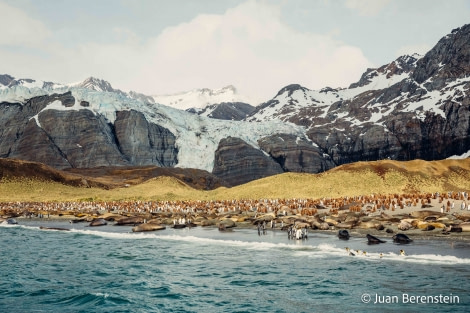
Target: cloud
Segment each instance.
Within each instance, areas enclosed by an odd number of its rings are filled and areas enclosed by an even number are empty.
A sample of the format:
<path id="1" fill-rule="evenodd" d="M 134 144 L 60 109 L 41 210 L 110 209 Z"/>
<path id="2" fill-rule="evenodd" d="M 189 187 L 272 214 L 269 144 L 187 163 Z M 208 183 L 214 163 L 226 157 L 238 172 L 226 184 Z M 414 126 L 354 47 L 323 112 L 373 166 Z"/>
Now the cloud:
<path id="1" fill-rule="evenodd" d="M 78 42 L 72 47 L 57 42 L 46 42 L 48 30 L 38 23 L 38 40 L 42 42 L 48 54 L 41 58 L 24 55 L 0 50 L 0 57 L 9 57 L 12 61 L 3 68 L 11 74 L 40 79 L 53 80 L 64 83 L 77 81 L 92 75 L 110 81 L 113 86 L 125 90 L 132 90 L 149 94 L 163 94 L 199 88 L 218 88 L 231 84 L 237 87 L 240 93 L 251 97 L 258 102 L 269 100 L 286 84 L 298 83 L 308 88 L 316 89 L 328 86 L 346 86 L 357 80 L 365 69 L 372 66 L 359 48 L 334 39 L 333 34 L 318 34 L 298 31 L 283 23 L 280 6 L 258 1 L 250 0 L 219 14 L 201 14 L 189 21 L 166 29 L 155 37 L 143 38 L 120 25 L 113 27 L 117 41 L 105 43 L 99 42 Z M 36 22 L 23 14 L 23 21 Z M 26 32 L 23 41 L 32 34 Z"/>
<path id="2" fill-rule="evenodd" d="M 0 38 L 0 45 L 9 46 L 24 46 L 29 47 L 36 46 L 44 42 L 51 34 L 51 33 L 42 22 L 30 17 L 22 11 L 5 3 L 0 2 L 0 10 L 2 18 L 2 32 Z"/>
<path id="3" fill-rule="evenodd" d="M 350 9 L 357 11 L 360 15 L 367 16 L 374 16 L 381 12 L 388 4 L 391 0 L 346 0 L 345 2 L 345 6 Z"/>
<path id="4" fill-rule="evenodd" d="M 327 35 L 299 32 L 282 23 L 280 7 L 256 1 L 249 1 L 229 10 L 222 15 L 201 15 L 186 23 L 167 29 L 147 47 L 153 52 L 144 74 L 147 80 L 136 77 L 135 86 L 139 85 L 148 91 L 152 90 L 185 90 L 194 86 L 215 88 L 232 83 L 242 91 L 265 100 L 273 96 L 279 89 L 288 84 L 299 83 L 309 88 L 320 88 L 327 85 L 344 86 L 358 79 L 364 70 L 370 63 L 359 48 L 344 44 Z"/>

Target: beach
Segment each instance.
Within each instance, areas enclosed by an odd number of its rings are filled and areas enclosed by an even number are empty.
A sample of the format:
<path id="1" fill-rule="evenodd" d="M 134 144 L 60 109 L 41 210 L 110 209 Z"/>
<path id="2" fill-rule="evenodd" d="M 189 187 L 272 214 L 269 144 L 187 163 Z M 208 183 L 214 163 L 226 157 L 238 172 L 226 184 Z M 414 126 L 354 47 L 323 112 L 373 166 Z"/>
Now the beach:
<path id="1" fill-rule="evenodd" d="M 470 240 L 470 216 L 467 193 L 445 193 L 394 195 L 373 195 L 352 197 L 313 199 L 258 199 L 210 201 L 135 201 L 113 202 L 17 202 L 0 204 L 0 222 L 6 223 L 9 218 L 13 218 L 20 223 L 25 220 L 65 220 L 71 223 L 80 222 L 92 226 L 109 225 L 132 225 L 134 231 L 149 231 L 162 229 L 166 227 L 183 227 L 188 226 L 217 227 L 221 230 L 227 230 L 236 227 L 241 228 L 276 229 L 286 231 L 289 227 L 304 228 L 310 232 L 336 233 L 343 229 L 357 236 L 363 236 L 367 234 L 389 238 L 400 232 L 419 239 L 431 238 L 459 240 Z"/>

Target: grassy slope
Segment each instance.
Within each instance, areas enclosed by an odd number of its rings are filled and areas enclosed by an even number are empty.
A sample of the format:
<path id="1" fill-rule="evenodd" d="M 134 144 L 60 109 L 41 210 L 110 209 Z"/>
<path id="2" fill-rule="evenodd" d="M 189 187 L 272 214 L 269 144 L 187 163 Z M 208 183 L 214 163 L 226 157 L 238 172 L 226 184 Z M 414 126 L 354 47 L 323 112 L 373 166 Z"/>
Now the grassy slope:
<path id="1" fill-rule="evenodd" d="M 137 185 L 126 188 L 118 188 L 110 190 L 95 188 L 73 187 L 53 182 L 21 178 L 15 179 L 3 179 L 0 184 L 0 202 L 17 201 L 57 201 L 80 200 L 163 200 L 194 199 L 207 200 L 211 199 L 276 198 L 312 198 L 350 196 L 363 194 L 378 193 L 386 194 L 391 193 L 454 191 L 470 190 L 470 159 L 462 160 L 448 160 L 427 162 L 420 160 L 405 162 L 399 162 L 390 160 L 371 162 L 360 162 L 341 166 L 324 173 L 318 174 L 286 173 L 258 180 L 232 188 L 220 188 L 209 191 L 196 190 L 175 178 L 169 177 L 158 177 Z"/>

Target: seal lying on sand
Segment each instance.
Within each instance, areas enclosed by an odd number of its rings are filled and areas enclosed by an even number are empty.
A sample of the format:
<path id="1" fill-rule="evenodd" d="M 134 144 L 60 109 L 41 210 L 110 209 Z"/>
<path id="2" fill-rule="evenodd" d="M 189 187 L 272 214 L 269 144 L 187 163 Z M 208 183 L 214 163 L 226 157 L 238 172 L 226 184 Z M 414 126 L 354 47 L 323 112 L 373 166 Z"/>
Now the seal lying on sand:
<path id="1" fill-rule="evenodd" d="M 349 232 L 346 230 L 339 230 L 338 235 L 339 239 L 348 240 L 350 236 Z"/>
<path id="2" fill-rule="evenodd" d="M 134 227 L 132 229 L 133 232 L 140 232 L 153 231 L 162 230 L 166 229 L 166 227 L 162 225 L 149 223 L 144 223 L 146 224 L 141 224 Z"/>
<path id="3" fill-rule="evenodd" d="M 399 233 L 393 236 L 393 240 L 395 243 L 406 244 L 407 244 L 413 241 L 413 240 L 408 237 L 408 236 L 404 234 Z"/>
<path id="4" fill-rule="evenodd" d="M 384 243 L 386 242 L 382 240 L 369 234 L 366 235 L 366 236 L 368 240 L 368 244 L 375 244 Z"/>
<path id="5" fill-rule="evenodd" d="M 49 230 L 67 231 L 69 231 L 71 230 L 67 228 L 53 227 L 47 227 L 41 226 L 38 228 L 42 229 Z"/>
<path id="6" fill-rule="evenodd" d="M 14 225 L 18 224 L 16 220 L 12 218 L 8 218 L 8 219 L 3 221 L 2 224 Z"/>
<path id="7" fill-rule="evenodd" d="M 105 220 L 101 218 L 97 218 L 90 222 L 89 226 L 102 226 L 107 225 L 107 224 L 106 220 Z"/>

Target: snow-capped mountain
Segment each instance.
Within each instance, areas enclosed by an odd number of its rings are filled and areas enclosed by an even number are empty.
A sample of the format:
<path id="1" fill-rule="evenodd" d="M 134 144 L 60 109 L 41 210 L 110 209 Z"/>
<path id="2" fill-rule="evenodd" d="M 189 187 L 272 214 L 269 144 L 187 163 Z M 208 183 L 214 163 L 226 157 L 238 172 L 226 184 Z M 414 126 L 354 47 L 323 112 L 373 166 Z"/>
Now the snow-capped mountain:
<path id="1" fill-rule="evenodd" d="M 230 87 L 218 91 L 200 90 L 165 98 L 153 97 L 113 89 L 110 83 L 92 78 L 79 84 L 66 85 L 40 82 L 29 79 L 15 79 L 8 75 L 0 75 L 0 157 L 15 158 L 42 162 L 58 168 L 127 165 L 146 165 L 173 166 L 203 169 L 212 172 L 231 184 L 238 184 L 269 175 L 288 171 L 316 173 L 344 163 L 388 158 L 400 160 L 421 159 L 432 160 L 465 155 L 470 149 L 470 24 L 454 30 L 442 39 L 424 56 L 404 56 L 376 69 L 367 69 L 358 82 L 342 89 L 326 88 L 316 91 L 297 85 L 290 85 L 281 89 L 274 98 L 256 107 L 243 121 L 221 120 L 205 117 L 219 113 L 209 104 L 239 101 L 234 88 Z M 230 113 L 248 108 L 241 106 L 227 109 Z M 200 115 L 184 111 L 189 108 L 196 108 Z"/>
<path id="2" fill-rule="evenodd" d="M 207 88 L 199 89 L 168 95 L 154 95 L 153 98 L 155 102 L 179 109 L 184 110 L 192 109 L 196 112 L 211 105 L 220 103 L 241 102 L 250 103 L 249 99 L 239 94 L 238 93 L 235 87 L 230 85 L 222 88 L 213 90 Z"/>
<path id="3" fill-rule="evenodd" d="M 368 69 L 358 82 L 345 89 L 325 88 L 319 91 L 311 90 L 298 85 L 291 85 L 284 88 L 271 100 L 257 107 L 256 111 L 246 118 L 247 121 L 257 121 L 280 120 L 308 128 L 307 136 L 332 158 L 336 164 L 340 164 L 363 160 L 375 160 L 385 158 L 404 160 L 419 158 L 429 160 L 446 158 L 453 155 L 461 155 L 470 150 L 469 118 L 470 92 L 470 25 L 464 25 L 443 38 L 424 56 L 403 56 L 392 62 L 377 69 Z"/>
<path id="4" fill-rule="evenodd" d="M 108 82 L 104 80 L 92 77 L 89 77 L 83 81 L 75 83 L 70 84 L 67 86 L 72 87 L 83 88 L 96 91 L 111 92 L 122 92 L 122 91 L 114 89 L 109 82 Z"/>
<path id="5" fill-rule="evenodd" d="M 251 123 L 211 119 L 163 105 L 150 103 L 135 99 L 124 93 L 98 91 L 82 86 L 73 85 L 51 90 L 35 88 L 36 94 L 30 98 L 25 98 L 27 89 L 16 86 L 0 90 L 0 122 L 6 126 L 0 133 L 0 157 L 17 158 L 42 162 L 57 168 L 109 166 L 116 165 L 147 165 L 174 166 L 212 171 L 214 167 L 214 156 L 220 141 L 224 138 L 233 137 L 240 138 L 250 149 L 259 151 L 258 140 L 279 131 L 306 140 L 304 128 L 279 121 L 271 121 L 260 123 Z M 255 158 L 270 159 L 265 154 Z"/>
<path id="6" fill-rule="evenodd" d="M 21 86 L 30 89 L 37 88 L 49 90 L 60 88 L 64 87 L 64 85 L 56 83 L 30 79 L 16 79 L 8 74 L 0 75 L 0 89 L 11 88 L 17 86 Z"/>
<path id="7" fill-rule="evenodd" d="M 385 89 L 409 77 L 417 62 L 422 56 L 416 54 L 412 56 L 403 56 L 392 62 L 377 69 L 368 69 L 357 83 L 353 83 L 349 88 L 334 88 L 326 87 L 320 90 L 309 90 L 308 88 L 295 84 L 287 86 L 281 89 L 275 97 L 271 100 L 258 106 L 255 111 L 248 116 L 245 120 L 252 121 L 259 121 L 277 119 L 285 121 L 298 119 L 303 117 L 312 118 L 325 118 L 330 111 L 333 104 L 341 101 L 353 99 L 362 93 Z M 307 125 L 305 120 L 303 126 L 312 126 L 315 124 Z"/>
<path id="8" fill-rule="evenodd" d="M 202 109 L 193 109 L 195 108 L 187 109 L 186 111 L 197 114 L 201 116 L 218 119 L 227 120 L 235 120 L 239 121 L 244 119 L 256 109 L 249 104 L 241 102 L 223 102 L 220 103 L 209 105 Z"/>

